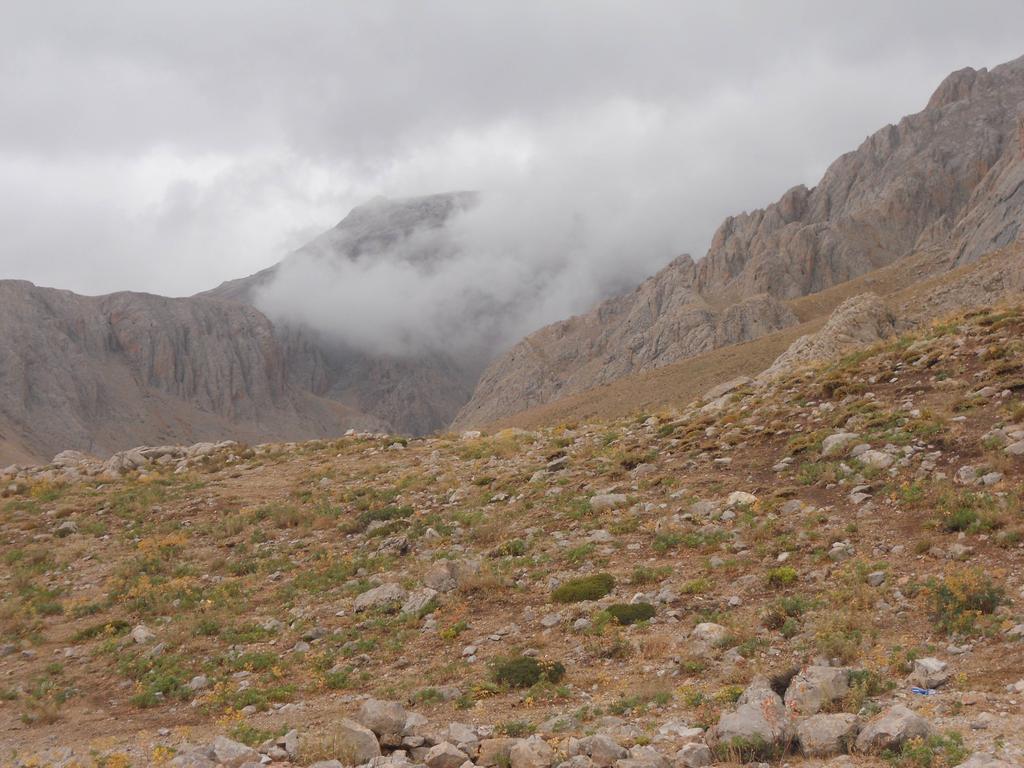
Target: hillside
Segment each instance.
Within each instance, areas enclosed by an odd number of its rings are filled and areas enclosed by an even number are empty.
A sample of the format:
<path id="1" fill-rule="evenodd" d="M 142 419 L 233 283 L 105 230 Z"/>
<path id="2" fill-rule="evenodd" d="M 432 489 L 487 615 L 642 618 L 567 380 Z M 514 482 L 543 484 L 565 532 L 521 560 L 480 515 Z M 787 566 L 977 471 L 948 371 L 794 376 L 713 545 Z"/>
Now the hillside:
<path id="1" fill-rule="evenodd" d="M 942 319 L 835 358 L 678 409 L 660 409 L 634 418 L 405 440 L 370 433 L 308 443 L 145 449 L 107 463 L 68 453 L 55 465 L 7 472 L 0 485 L 0 730 L 4 761 L 13 765 L 301 765 L 340 766 L 376 759 L 373 765 L 660 768 L 762 760 L 817 766 L 836 753 L 853 752 L 837 765 L 936 766 L 1005 767 L 1024 761 L 1023 680 L 1024 508 L 1024 307 L 1018 303 Z"/>
<path id="2" fill-rule="evenodd" d="M 616 380 L 782 330 L 798 322 L 779 302 L 812 294 L 851 280 L 923 250 L 939 249 L 952 255 L 950 265 L 963 265 L 1019 239 L 1024 203 L 1024 57 L 987 71 L 968 68 L 953 73 L 939 86 L 924 109 L 876 132 L 854 151 L 837 158 L 814 189 L 796 186 L 767 208 L 727 218 L 718 229 L 704 258 L 696 262 L 682 255 L 629 294 L 609 300 L 584 315 L 553 324 L 534 333 L 489 365 L 471 399 L 453 423 L 460 428 L 489 423 Z"/>
<path id="3" fill-rule="evenodd" d="M 941 250 L 920 252 L 835 287 L 784 303 L 800 323 L 749 342 L 723 347 L 688 359 L 618 379 L 610 383 L 517 413 L 487 425 L 493 428 L 513 426 L 530 428 L 582 420 L 621 418 L 647 410 L 674 407 L 690 401 L 715 386 L 739 377 L 757 377 L 800 338 L 818 332 L 845 301 L 864 294 L 882 296 L 902 328 L 911 328 L 961 308 L 981 305 L 990 300 L 1011 299 L 1024 291 L 1024 246 L 1015 245 L 999 250 L 969 264 L 951 269 L 957 257 Z"/>

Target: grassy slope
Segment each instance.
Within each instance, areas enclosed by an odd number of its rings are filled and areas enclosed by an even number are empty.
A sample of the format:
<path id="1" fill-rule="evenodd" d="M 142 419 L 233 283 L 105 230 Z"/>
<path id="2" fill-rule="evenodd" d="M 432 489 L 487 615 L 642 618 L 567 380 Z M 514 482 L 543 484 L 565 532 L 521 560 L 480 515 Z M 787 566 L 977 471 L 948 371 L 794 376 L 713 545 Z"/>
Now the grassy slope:
<path id="1" fill-rule="evenodd" d="M 0 728 L 6 748 L 27 755 L 58 743 L 75 747 L 79 755 L 123 753 L 139 765 L 161 750 L 224 732 L 255 739 L 290 725 L 301 728 L 309 757 L 328 753 L 332 722 L 355 708 L 347 696 L 360 692 L 409 701 L 439 727 L 456 720 L 494 724 L 507 731 L 529 730 L 556 713 L 581 718 L 568 732 L 593 730 L 603 714 L 623 715 L 641 740 L 669 718 L 710 726 L 754 673 L 781 672 L 822 654 L 870 670 L 878 686 L 853 692 L 838 708 L 886 705 L 915 655 L 938 654 L 950 660 L 956 676 L 940 698 L 912 702 L 943 728 L 960 729 L 974 747 L 1024 750 L 1024 720 L 1004 689 L 1024 669 L 1024 646 L 1002 634 L 1021 618 L 1024 459 L 1010 457 L 986 433 L 999 424 L 1024 429 L 1024 308 L 941 325 L 790 377 L 769 390 L 741 394 L 719 415 L 664 413 L 660 421 L 612 420 L 573 430 L 511 431 L 472 440 L 444 437 L 410 441 L 403 449 L 381 439 L 351 438 L 214 458 L 204 471 L 81 483 L 23 482 L 0 501 L 0 644 L 11 643 L 16 653 L 0 656 Z M 380 581 L 416 588 L 437 559 L 480 562 L 427 610 L 431 617 L 352 609 L 354 597 Z M 528 647 L 568 668 L 564 682 L 523 692 L 492 684 L 488 663 Z M 877 448 L 912 449 L 890 472 L 820 455 L 822 437 L 846 427 Z M 610 572 L 617 582 L 613 594 L 596 603 L 553 604 L 551 585 L 593 572 Z M 666 591 L 653 621 L 629 627 L 603 622 L 602 605 Z M 995 613 L 972 613 L 970 604 L 935 607 L 943 584 L 970 598 L 990 577 L 1007 602 Z M 950 481 L 965 463 L 1004 474 L 994 486 L 968 489 Z M 686 633 L 701 620 L 724 624 L 729 640 L 702 650 Z M 607 490 L 627 495 L 624 508 L 596 510 L 588 499 Z M 753 492 L 758 502 L 720 518 L 730 492 Z M 1009 712 L 988 730 L 971 732 L 966 724 L 981 711 Z M 972 650 L 953 658 L 944 649 L 958 626 Z M 142 622 L 157 635 L 150 644 L 135 644 L 126 632 Z M 212 681 L 209 690 L 193 694 L 184 685 L 200 672 Z M 1009 397 L 973 395 L 980 382 L 1015 393 Z M 867 486 L 872 500 L 857 505 L 848 496 L 855 485 Z M 829 555 L 834 542 L 846 542 L 849 558 L 836 562 Z M 872 570 L 887 573 L 881 588 L 865 583 Z M 59 538 L 56 527 L 73 520 L 78 532 Z M 961 697 L 973 692 L 980 703 L 961 711 Z M 538 474 L 551 460 L 565 456 L 564 467 Z M 467 661 L 462 648 L 476 644 L 478 661 Z M 595 622 L 587 631 L 572 629 L 578 617 Z M 303 636 L 313 638 L 308 652 L 294 650 Z M 442 701 L 444 685 L 458 689 L 453 700 Z M 557 612 L 552 628 L 539 620 Z"/>

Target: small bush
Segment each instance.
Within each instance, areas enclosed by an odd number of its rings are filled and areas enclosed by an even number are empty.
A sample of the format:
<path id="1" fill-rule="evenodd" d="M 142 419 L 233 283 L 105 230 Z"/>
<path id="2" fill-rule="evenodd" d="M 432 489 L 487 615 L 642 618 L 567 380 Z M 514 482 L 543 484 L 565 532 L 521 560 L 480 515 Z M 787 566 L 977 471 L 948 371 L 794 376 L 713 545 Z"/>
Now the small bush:
<path id="1" fill-rule="evenodd" d="M 559 662 L 540 661 L 534 658 L 525 656 L 518 656 L 496 659 L 492 665 L 492 677 L 495 683 L 513 688 L 528 688 L 540 682 L 558 683 L 564 677 L 565 667 Z"/>
<path id="2" fill-rule="evenodd" d="M 635 585 L 640 585 L 656 583 L 663 580 L 672 574 L 672 568 L 668 566 L 655 567 L 637 566 L 634 570 L 631 577 L 631 583 Z"/>
<path id="3" fill-rule="evenodd" d="M 618 603 L 609 606 L 606 610 L 616 622 L 624 626 L 647 620 L 654 617 L 656 613 L 654 606 L 648 603 L 642 602 L 633 604 Z"/>
<path id="4" fill-rule="evenodd" d="M 798 575 L 797 571 L 793 568 L 788 566 L 782 566 L 770 570 L 766 577 L 768 585 L 774 587 L 782 587 L 791 585 L 797 581 Z"/>
<path id="5" fill-rule="evenodd" d="M 737 737 L 717 743 L 714 751 L 717 758 L 722 761 L 745 763 L 777 760 L 785 751 L 785 747 L 779 746 L 767 741 L 763 737 L 755 736 L 750 738 Z"/>
<path id="6" fill-rule="evenodd" d="M 898 768 L 946 768 L 959 765 L 965 760 L 971 751 L 964 746 L 962 737 L 959 733 L 951 731 L 944 735 L 934 734 L 925 738 L 917 738 L 907 741 L 896 751 L 886 751 L 882 756 Z"/>
<path id="7" fill-rule="evenodd" d="M 940 581 L 930 580 L 928 586 L 931 595 L 932 609 L 932 618 L 936 626 L 948 634 L 973 634 L 977 629 L 977 620 L 984 615 L 992 615 L 1004 599 L 1003 590 L 994 583 L 989 576 L 976 569 L 968 569 L 950 574 Z"/>
<path id="8" fill-rule="evenodd" d="M 615 588 L 615 578 L 609 573 L 600 573 L 568 581 L 552 591 L 552 599 L 559 603 L 573 603 L 598 599 L 608 594 Z"/>

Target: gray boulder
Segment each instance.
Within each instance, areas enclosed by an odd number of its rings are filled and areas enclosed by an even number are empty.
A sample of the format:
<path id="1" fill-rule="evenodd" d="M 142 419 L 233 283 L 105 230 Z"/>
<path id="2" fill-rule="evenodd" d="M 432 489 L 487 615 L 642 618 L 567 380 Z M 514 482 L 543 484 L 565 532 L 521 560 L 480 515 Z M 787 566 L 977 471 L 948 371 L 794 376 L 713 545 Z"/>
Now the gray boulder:
<path id="1" fill-rule="evenodd" d="M 359 723 L 343 717 L 335 726 L 333 731 L 338 748 L 344 755 L 346 763 L 353 765 L 359 765 L 381 755 L 380 744 L 372 731 Z"/>
<path id="2" fill-rule="evenodd" d="M 371 698 L 363 702 L 355 719 L 379 737 L 386 735 L 403 735 L 408 715 L 404 707 L 397 702 L 380 700 Z"/>
<path id="3" fill-rule="evenodd" d="M 409 593 L 398 583 L 387 583 L 371 589 L 358 595 L 354 602 L 354 610 L 358 612 L 373 608 L 397 607 L 407 599 Z"/>
<path id="4" fill-rule="evenodd" d="M 580 754 L 588 756 L 598 768 L 606 768 L 613 765 L 619 760 L 625 759 L 629 754 L 628 750 L 610 737 L 603 734 L 597 734 L 579 740 L 570 751 L 575 754 Z"/>
<path id="5" fill-rule="evenodd" d="M 542 739 L 535 736 L 528 739 L 518 740 L 509 751 L 509 762 L 510 768 L 549 768 L 554 762 L 554 750 Z"/>
<path id="6" fill-rule="evenodd" d="M 218 736 L 208 745 L 207 754 L 211 759 L 227 768 L 238 768 L 246 763 L 259 763 L 260 756 L 255 750 L 246 745 L 223 736 Z"/>
<path id="7" fill-rule="evenodd" d="M 810 715 L 818 713 L 826 706 L 843 698 L 849 690 L 849 669 L 823 666 L 808 666 L 800 671 L 792 680 L 785 693 L 785 705 L 791 710 L 803 715 Z"/>
<path id="8" fill-rule="evenodd" d="M 675 763 L 678 768 L 703 768 L 710 765 L 714 762 L 713 754 L 708 746 L 702 743 L 692 742 L 683 746 L 675 755 Z"/>
<path id="9" fill-rule="evenodd" d="M 872 720 L 862 729 L 856 740 L 856 748 L 859 752 L 870 753 L 878 753 L 888 749 L 897 749 L 910 739 L 929 736 L 931 727 L 927 720 L 903 705 L 895 705 Z"/>
<path id="10" fill-rule="evenodd" d="M 797 737 L 801 753 L 807 757 L 825 757 L 846 753 L 853 743 L 860 725 L 856 715 L 845 713 L 836 714 L 818 714 L 801 720 L 797 725 Z"/>
<path id="11" fill-rule="evenodd" d="M 767 680 L 755 679 L 739 699 L 737 708 L 734 712 L 722 714 L 718 724 L 708 734 L 711 745 L 720 747 L 727 751 L 732 748 L 755 745 L 762 751 L 785 751 L 795 737 L 794 725 L 790 714 L 782 700 L 770 687 Z"/>
<path id="12" fill-rule="evenodd" d="M 428 768 L 458 768 L 469 759 L 467 755 L 449 742 L 443 741 L 438 744 L 430 748 L 426 754 L 423 761 Z"/>

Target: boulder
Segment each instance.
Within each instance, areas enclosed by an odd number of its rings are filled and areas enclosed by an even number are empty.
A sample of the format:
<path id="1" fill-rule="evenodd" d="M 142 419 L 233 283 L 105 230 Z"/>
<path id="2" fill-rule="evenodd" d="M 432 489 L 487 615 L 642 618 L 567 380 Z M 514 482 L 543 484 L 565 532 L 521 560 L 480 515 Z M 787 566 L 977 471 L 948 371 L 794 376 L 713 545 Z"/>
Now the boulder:
<path id="1" fill-rule="evenodd" d="M 394 736 L 402 736 L 404 732 L 408 714 L 404 707 L 397 702 L 380 700 L 371 698 L 364 701 L 360 707 L 355 719 L 379 737 L 387 735 Z"/>
<path id="2" fill-rule="evenodd" d="M 404 613 L 417 615 L 424 611 L 439 594 L 438 590 L 428 587 L 422 587 L 411 592 L 401 607 L 401 612 Z"/>
<path id="3" fill-rule="evenodd" d="M 785 693 L 785 704 L 790 710 L 803 715 L 812 715 L 821 711 L 825 706 L 841 699 L 846 695 L 849 687 L 849 669 L 823 666 L 810 666 L 801 670 L 791 681 Z"/>
<path id="4" fill-rule="evenodd" d="M 590 498 L 590 508 L 595 512 L 609 511 L 623 507 L 628 504 L 628 499 L 626 495 L 622 494 L 598 494 Z"/>
<path id="5" fill-rule="evenodd" d="M 951 678 L 946 663 L 932 656 L 914 660 L 913 669 L 908 679 L 911 684 L 924 688 L 937 688 L 946 683 Z"/>
<path id="6" fill-rule="evenodd" d="M 509 762 L 509 752 L 516 742 L 515 738 L 489 738 L 480 742 L 476 764 L 485 768 L 494 768 L 498 766 L 507 766 Z"/>
<path id="7" fill-rule="evenodd" d="M 550 768 L 554 761 L 554 751 L 544 740 L 538 737 L 532 737 L 528 739 L 518 740 L 509 751 L 509 761 L 510 768 Z"/>
<path id="8" fill-rule="evenodd" d="M 218 736 L 209 745 L 207 752 L 211 759 L 227 768 L 239 768 L 246 763 L 259 763 L 260 757 L 258 752 L 246 745 L 223 736 Z"/>
<path id="9" fill-rule="evenodd" d="M 606 768 L 615 764 L 618 760 L 625 759 L 629 753 L 627 749 L 605 734 L 597 734 L 579 740 L 575 746 L 574 753 L 589 756 L 597 768 Z"/>
<path id="10" fill-rule="evenodd" d="M 846 753 L 856 738 L 859 722 L 856 715 L 845 713 L 836 714 L 817 714 L 802 720 L 797 724 L 797 737 L 801 753 L 807 757 L 825 757 Z"/>
<path id="11" fill-rule="evenodd" d="M 840 454 L 846 445 L 860 437 L 859 433 L 845 432 L 841 432 L 827 436 L 823 441 L 821 455 L 827 457 Z"/>
<path id="12" fill-rule="evenodd" d="M 702 743 L 692 742 L 686 744 L 679 750 L 675 753 L 675 764 L 680 768 L 703 768 L 710 765 L 714 762 L 713 755 L 709 747 Z"/>
<path id="13" fill-rule="evenodd" d="M 354 610 L 358 612 L 373 608 L 397 607 L 407 599 L 409 593 L 398 583 L 387 583 L 371 589 L 358 595 L 354 602 Z"/>
<path id="14" fill-rule="evenodd" d="M 454 745 L 447 741 L 442 741 L 429 749 L 423 760 L 428 768 L 458 768 L 469 759 L 468 756 Z"/>
<path id="15" fill-rule="evenodd" d="M 872 449 L 862 453 L 858 458 L 862 463 L 868 467 L 881 470 L 889 467 L 895 462 L 895 458 L 891 455 L 882 451 Z"/>
<path id="16" fill-rule="evenodd" d="M 717 645 L 722 642 L 727 638 L 729 633 L 727 628 L 721 625 L 710 622 L 704 622 L 695 626 L 691 633 L 690 637 L 695 640 L 711 645 Z"/>
<path id="17" fill-rule="evenodd" d="M 908 740 L 919 737 L 927 737 L 931 732 L 931 727 L 927 720 L 903 705 L 895 705 L 872 720 L 862 729 L 856 740 L 856 750 L 866 753 L 879 753 L 888 749 L 897 749 Z"/>
<path id="18" fill-rule="evenodd" d="M 726 500 L 726 506 L 730 508 L 738 506 L 752 506 L 757 500 L 757 496 L 748 492 L 740 491 L 735 491 L 730 493 Z"/>
<path id="19" fill-rule="evenodd" d="M 756 746 L 758 751 L 779 752 L 787 749 L 795 734 L 792 719 L 781 698 L 770 687 L 767 680 L 760 678 L 753 681 L 737 701 L 739 705 L 734 712 L 722 714 L 718 723 L 708 735 L 712 745 L 720 747 L 727 751 L 732 748 Z"/>
<path id="20" fill-rule="evenodd" d="M 346 764 L 359 765 L 381 755 L 380 746 L 376 737 L 372 731 L 359 723 L 343 717 L 334 727 L 333 732 L 335 742 L 340 750 L 344 755 Z"/>

